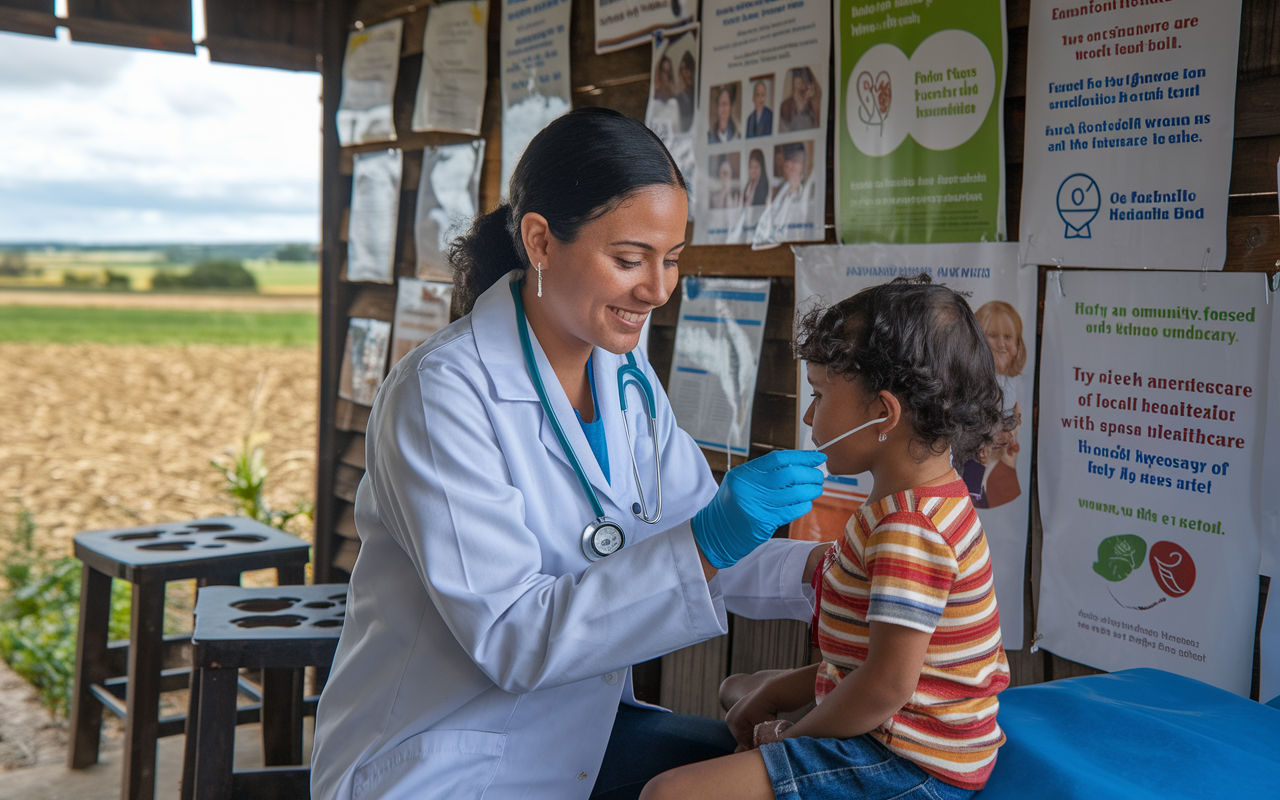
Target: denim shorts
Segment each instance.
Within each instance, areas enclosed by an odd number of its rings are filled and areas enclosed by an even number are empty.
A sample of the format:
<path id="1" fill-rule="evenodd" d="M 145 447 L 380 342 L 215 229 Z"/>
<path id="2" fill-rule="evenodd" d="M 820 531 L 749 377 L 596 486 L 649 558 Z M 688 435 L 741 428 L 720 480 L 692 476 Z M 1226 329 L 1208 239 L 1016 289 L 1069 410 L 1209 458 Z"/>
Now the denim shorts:
<path id="1" fill-rule="evenodd" d="M 893 797 L 905 800 L 965 800 L 973 795 L 973 791 L 957 787 L 930 775 L 909 760 L 893 753 L 868 734 L 848 739 L 797 737 L 763 745 L 759 748 L 769 774 L 776 800 L 886 800 Z"/>

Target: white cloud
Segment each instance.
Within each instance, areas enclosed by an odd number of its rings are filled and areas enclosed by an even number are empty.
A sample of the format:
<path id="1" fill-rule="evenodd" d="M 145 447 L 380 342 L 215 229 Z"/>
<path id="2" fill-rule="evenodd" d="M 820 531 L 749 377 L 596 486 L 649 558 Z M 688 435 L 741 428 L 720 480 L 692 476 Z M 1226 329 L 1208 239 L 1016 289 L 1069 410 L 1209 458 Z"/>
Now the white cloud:
<path id="1" fill-rule="evenodd" d="M 279 240 L 318 239 L 320 148 L 319 75 L 206 63 L 193 57 L 0 34 L 0 241 L 142 242 Z"/>

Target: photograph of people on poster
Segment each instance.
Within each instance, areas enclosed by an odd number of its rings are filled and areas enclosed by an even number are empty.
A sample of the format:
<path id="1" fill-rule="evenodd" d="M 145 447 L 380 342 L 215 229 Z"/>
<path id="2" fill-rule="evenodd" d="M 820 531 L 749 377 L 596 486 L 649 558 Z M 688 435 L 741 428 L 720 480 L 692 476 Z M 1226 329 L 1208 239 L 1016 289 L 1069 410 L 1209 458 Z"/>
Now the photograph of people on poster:
<path id="1" fill-rule="evenodd" d="M 708 144 L 716 144 L 729 142 L 739 138 L 740 134 L 737 121 L 740 117 L 741 111 L 740 96 L 741 82 L 734 82 L 711 87 L 708 107 L 710 116 L 707 138 Z"/>
<path id="2" fill-rule="evenodd" d="M 817 128 L 821 117 L 821 88 L 815 78 L 812 70 L 805 66 L 788 70 L 786 84 L 789 91 L 779 110 L 779 133 Z"/>
<path id="3" fill-rule="evenodd" d="M 1022 374 L 1027 364 L 1027 350 L 1023 335 L 1023 321 L 1014 306 L 1001 300 L 992 300 L 978 307 L 974 314 L 982 328 L 993 355 L 999 384 L 1003 392 L 1005 413 L 1013 415 L 1019 422 L 1013 430 L 1001 435 L 994 446 L 985 448 L 963 466 L 961 471 L 975 508 L 994 508 L 1010 502 L 1021 494 L 1016 469 L 1020 448 L 1018 437 L 1022 422 Z"/>
<path id="4" fill-rule="evenodd" d="M 772 199 L 758 221 L 752 240 L 753 247 L 773 246 L 785 241 L 814 238 L 809 230 L 812 226 L 812 207 L 821 201 L 816 197 L 815 181 L 810 180 L 814 172 L 814 140 L 777 145 L 773 148 L 774 176 L 776 181 Z"/>
<path id="5" fill-rule="evenodd" d="M 671 154 L 682 174 L 689 191 L 689 218 L 693 219 L 694 205 L 693 185 L 696 168 L 694 113 L 696 90 L 698 41 L 698 26 L 694 25 L 687 30 L 674 34 L 654 37 L 652 52 L 651 87 L 645 120 L 646 126 L 656 134 Z"/>
<path id="6" fill-rule="evenodd" d="M 747 182 L 743 190 L 742 201 L 742 206 L 763 206 L 768 203 L 770 195 L 770 183 L 768 179 L 763 151 L 757 148 L 750 151 L 748 162 Z"/>
<path id="7" fill-rule="evenodd" d="M 708 198 L 710 207 L 719 209 L 736 207 L 740 200 L 740 155 L 736 152 L 712 156 L 709 166 L 709 174 L 713 177 L 711 193 Z"/>
<path id="8" fill-rule="evenodd" d="M 752 97 L 753 109 L 746 122 L 746 138 L 752 138 L 771 135 L 773 131 L 773 118 L 772 103 L 774 78 L 771 74 L 751 78 L 748 82 L 752 88 Z"/>
<path id="9" fill-rule="evenodd" d="M 740 13 L 735 0 L 705 0 L 702 15 L 698 102 L 694 136 L 698 169 L 692 192 L 693 244 L 747 244 L 757 248 L 823 239 L 826 196 L 826 169 L 814 169 L 827 161 L 827 136 L 819 134 L 827 126 L 829 40 L 812 34 L 830 22 L 830 5 L 801 0 L 789 2 L 786 17 L 778 20 Z M 732 192 L 720 178 L 720 156 L 731 156 Z M 768 50 L 760 50 L 760 42 L 768 39 Z"/>

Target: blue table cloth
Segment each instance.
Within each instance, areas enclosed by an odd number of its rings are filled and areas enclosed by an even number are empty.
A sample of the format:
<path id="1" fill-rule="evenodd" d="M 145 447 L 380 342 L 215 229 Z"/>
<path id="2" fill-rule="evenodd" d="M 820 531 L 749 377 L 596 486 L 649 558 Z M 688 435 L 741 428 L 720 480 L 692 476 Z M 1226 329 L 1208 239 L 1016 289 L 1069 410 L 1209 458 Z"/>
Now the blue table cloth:
<path id="1" fill-rule="evenodd" d="M 1009 689 L 1000 694 L 999 723 L 1008 736 L 986 788 L 975 795 L 976 800 L 1098 800 L 1109 798 L 1168 800 L 1172 798 L 1280 798 L 1280 711 L 1194 680 L 1153 669 L 1136 669 Z"/>

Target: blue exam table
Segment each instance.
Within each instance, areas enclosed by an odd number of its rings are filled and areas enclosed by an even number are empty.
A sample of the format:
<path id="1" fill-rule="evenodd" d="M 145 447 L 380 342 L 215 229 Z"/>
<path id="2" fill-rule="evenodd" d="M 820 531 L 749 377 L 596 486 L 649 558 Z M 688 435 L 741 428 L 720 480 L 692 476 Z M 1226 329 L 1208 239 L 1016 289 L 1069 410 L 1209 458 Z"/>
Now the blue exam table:
<path id="1" fill-rule="evenodd" d="M 1154 669 L 1135 669 L 1008 689 L 1000 694 L 999 723 L 1008 736 L 986 788 L 975 795 L 975 800 L 1098 800 L 1110 798 L 1129 800 L 1169 800 L 1173 798 L 1280 798 L 1280 711 L 1200 682 Z"/>

